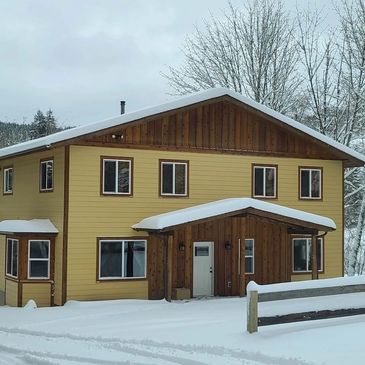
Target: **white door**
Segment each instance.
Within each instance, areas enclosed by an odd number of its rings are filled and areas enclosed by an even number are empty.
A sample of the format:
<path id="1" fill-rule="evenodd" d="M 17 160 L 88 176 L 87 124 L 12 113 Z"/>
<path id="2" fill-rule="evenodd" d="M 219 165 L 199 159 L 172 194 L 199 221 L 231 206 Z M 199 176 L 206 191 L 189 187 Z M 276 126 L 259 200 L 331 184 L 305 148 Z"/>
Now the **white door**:
<path id="1" fill-rule="evenodd" d="M 214 242 L 193 242 L 193 296 L 214 296 Z"/>

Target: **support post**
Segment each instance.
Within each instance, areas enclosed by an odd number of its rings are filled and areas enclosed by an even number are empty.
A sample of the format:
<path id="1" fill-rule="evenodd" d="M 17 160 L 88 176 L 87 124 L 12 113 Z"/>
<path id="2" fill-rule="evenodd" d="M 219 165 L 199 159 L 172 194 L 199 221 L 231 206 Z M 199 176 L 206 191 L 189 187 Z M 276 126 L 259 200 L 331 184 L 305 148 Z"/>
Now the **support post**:
<path id="1" fill-rule="evenodd" d="M 245 294 L 245 287 L 246 289 L 245 280 L 245 243 L 244 239 L 240 239 L 239 242 L 239 248 L 240 252 L 239 259 L 239 294 L 242 298 Z"/>
<path id="2" fill-rule="evenodd" d="M 256 291 L 249 291 L 247 294 L 247 330 L 249 333 L 253 333 L 258 331 L 258 292 Z"/>
<path id="3" fill-rule="evenodd" d="M 311 242 L 311 258 L 312 276 L 312 280 L 317 280 L 318 278 L 318 261 L 317 242 L 317 237 L 316 235 L 312 235 Z"/>
<path id="4" fill-rule="evenodd" d="M 167 289 L 166 294 L 167 292 L 166 299 L 167 301 L 171 301 L 172 297 L 172 286 L 173 256 L 173 235 L 169 235 L 168 237 L 167 244 Z"/>

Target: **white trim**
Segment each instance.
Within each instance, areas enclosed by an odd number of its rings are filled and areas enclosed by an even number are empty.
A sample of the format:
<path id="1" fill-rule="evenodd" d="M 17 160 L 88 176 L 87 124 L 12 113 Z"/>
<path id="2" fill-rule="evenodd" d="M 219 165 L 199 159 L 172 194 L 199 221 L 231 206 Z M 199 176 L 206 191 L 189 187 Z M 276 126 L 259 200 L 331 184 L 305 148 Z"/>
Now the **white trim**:
<path id="1" fill-rule="evenodd" d="M 7 190 L 7 188 L 10 184 L 9 179 L 9 172 L 11 171 L 13 177 L 13 167 L 7 167 L 9 168 L 4 168 L 3 173 L 3 193 L 5 194 L 9 194 L 13 193 L 13 181 L 12 184 L 11 189 Z"/>
<path id="2" fill-rule="evenodd" d="M 98 248 L 99 252 L 98 259 L 98 279 L 99 281 L 110 280 L 124 280 L 143 279 L 147 278 L 147 240 L 145 239 L 99 239 L 98 242 Z M 103 243 L 104 242 L 121 242 L 122 244 L 122 276 L 108 277 L 101 277 L 101 243 Z M 143 242 L 145 246 L 144 271 L 145 275 L 144 276 L 134 277 L 125 277 L 124 274 L 124 246 L 125 242 Z"/>
<path id="3" fill-rule="evenodd" d="M 103 195 L 131 195 L 132 177 L 132 160 L 130 159 L 107 158 L 106 158 L 103 158 L 102 181 L 102 185 L 103 183 L 102 189 Z M 119 162 L 128 162 L 129 166 L 128 171 L 129 171 L 128 178 L 128 192 L 118 192 L 118 177 L 119 177 L 118 173 L 119 169 L 118 170 Z M 105 191 L 105 162 L 115 162 L 115 191 L 113 192 Z"/>
<path id="4" fill-rule="evenodd" d="M 322 198 L 322 169 L 320 168 L 307 168 L 303 167 L 305 168 L 300 168 L 300 172 L 299 176 L 300 182 L 299 181 L 300 196 L 299 194 L 300 199 L 317 200 L 321 200 Z M 319 197 L 312 197 L 312 172 L 314 171 L 318 171 L 319 173 Z M 301 172 L 303 171 L 309 171 L 309 196 L 302 196 L 302 176 Z"/>
<path id="5" fill-rule="evenodd" d="M 254 165 L 253 179 L 253 197 L 258 198 L 271 198 L 273 199 L 277 197 L 276 195 L 277 187 L 276 189 L 277 183 L 277 167 L 275 166 L 269 166 Z M 274 171 L 274 195 L 266 195 L 266 170 L 268 169 L 273 169 Z M 263 169 L 263 195 L 256 195 L 255 192 L 255 182 L 256 177 L 255 170 L 257 169 Z"/>
<path id="6" fill-rule="evenodd" d="M 19 239 L 7 238 L 6 243 L 6 276 L 8 276 L 14 278 L 18 278 L 19 264 Z M 8 242 L 11 241 L 11 271 L 12 273 L 13 251 L 13 246 L 15 241 L 17 244 L 17 259 L 16 263 L 17 269 L 17 275 L 9 274 L 8 271 Z"/>
<path id="7" fill-rule="evenodd" d="M 46 160 L 40 161 L 40 166 L 39 183 L 39 187 L 40 191 L 44 192 L 45 191 L 51 191 L 53 190 L 54 182 L 54 160 L 52 159 L 48 159 L 50 160 Z M 50 187 L 48 186 L 47 171 L 48 166 L 49 162 L 52 166 L 52 186 Z M 42 174 L 43 172 L 42 165 L 46 165 L 45 172 L 46 175 L 45 178 L 46 187 L 44 188 L 42 188 Z"/>
<path id="8" fill-rule="evenodd" d="M 31 239 L 33 240 L 28 240 L 28 276 L 27 274 L 28 279 L 46 280 L 50 278 L 50 263 L 51 245 L 50 240 L 45 240 L 41 239 L 35 240 L 37 239 Z M 30 255 L 30 247 L 32 242 L 47 242 L 48 244 L 48 258 L 31 258 Z M 42 276 L 40 277 L 31 276 L 30 274 L 30 270 L 31 262 L 33 262 L 34 261 L 47 261 L 48 265 L 47 264 L 48 268 L 47 277 Z"/>
<path id="9" fill-rule="evenodd" d="M 243 241 L 245 241 L 244 244 L 246 244 L 246 241 L 252 241 L 252 255 L 246 255 L 246 249 L 245 252 L 245 261 L 247 257 L 252 259 L 252 272 L 248 272 L 246 269 L 246 264 L 245 267 L 245 274 L 251 275 L 255 273 L 255 239 L 253 238 L 248 238 Z"/>
<path id="10" fill-rule="evenodd" d="M 296 237 L 292 238 L 292 272 L 293 274 L 302 273 L 311 273 L 312 271 L 313 270 L 309 270 L 309 265 L 311 261 L 309 246 L 310 243 L 311 245 L 312 238 L 308 237 Z M 294 241 L 297 240 L 306 241 L 306 270 L 295 270 L 294 267 Z M 323 245 L 323 238 L 322 237 L 318 238 L 317 238 L 320 242 L 321 257 L 320 264 L 320 269 L 318 269 L 318 272 L 323 272 L 324 270 L 324 257 L 323 252 L 324 254 Z"/>
<path id="11" fill-rule="evenodd" d="M 160 172 L 161 176 L 160 177 L 160 195 L 163 196 L 187 196 L 187 191 L 188 191 L 187 187 L 188 181 L 187 182 L 188 176 L 187 170 L 188 168 L 188 163 L 186 162 L 180 161 L 182 162 L 176 161 L 161 161 Z M 172 170 L 172 193 L 163 193 L 163 165 L 172 165 L 173 169 Z M 176 190 L 175 181 L 176 183 L 176 165 L 184 165 L 185 167 L 185 178 L 184 182 L 185 182 L 184 187 L 185 193 L 183 194 L 179 194 L 175 192 Z"/>

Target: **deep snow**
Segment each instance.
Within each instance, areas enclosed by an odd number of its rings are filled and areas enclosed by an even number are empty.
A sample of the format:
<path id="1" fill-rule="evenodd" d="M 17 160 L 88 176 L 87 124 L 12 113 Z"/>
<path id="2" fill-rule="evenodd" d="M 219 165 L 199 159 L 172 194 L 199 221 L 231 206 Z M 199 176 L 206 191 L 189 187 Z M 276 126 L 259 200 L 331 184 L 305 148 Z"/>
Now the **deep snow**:
<path id="1" fill-rule="evenodd" d="M 63 307 L 31 309 L 0 307 L 0 364 L 157 364 L 161 365 L 174 364 L 200 365 L 205 364 L 234 364 L 257 365 L 268 364 L 287 365 L 326 364 L 362 364 L 364 356 L 363 351 L 363 335 L 365 331 L 365 316 L 361 316 L 261 327 L 257 333 L 249 335 L 246 331 L 246 298 L 215 298 L 177 302 L 130 300 L 91 302 L 69 302 Z M 299 299 L 259 304 L 259 315 L 268 315 L 313 309 L 320 309 L 334 303 L 339 307 L 356 307 L 365 306 L 365 293 L 317 298 Z"/>

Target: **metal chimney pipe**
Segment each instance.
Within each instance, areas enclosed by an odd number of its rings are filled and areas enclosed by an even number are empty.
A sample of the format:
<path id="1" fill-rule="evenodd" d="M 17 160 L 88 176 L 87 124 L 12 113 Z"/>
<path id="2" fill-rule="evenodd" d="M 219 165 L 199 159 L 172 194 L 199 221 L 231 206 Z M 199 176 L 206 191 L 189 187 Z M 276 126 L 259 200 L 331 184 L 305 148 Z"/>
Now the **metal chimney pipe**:
<path id="1" fill-rule="evenodd" d="M 120 101 L 120 108 L 121 112 L 120 112 L 122 116 L 125 112 L 125 107 L 126 101 Z"/>

